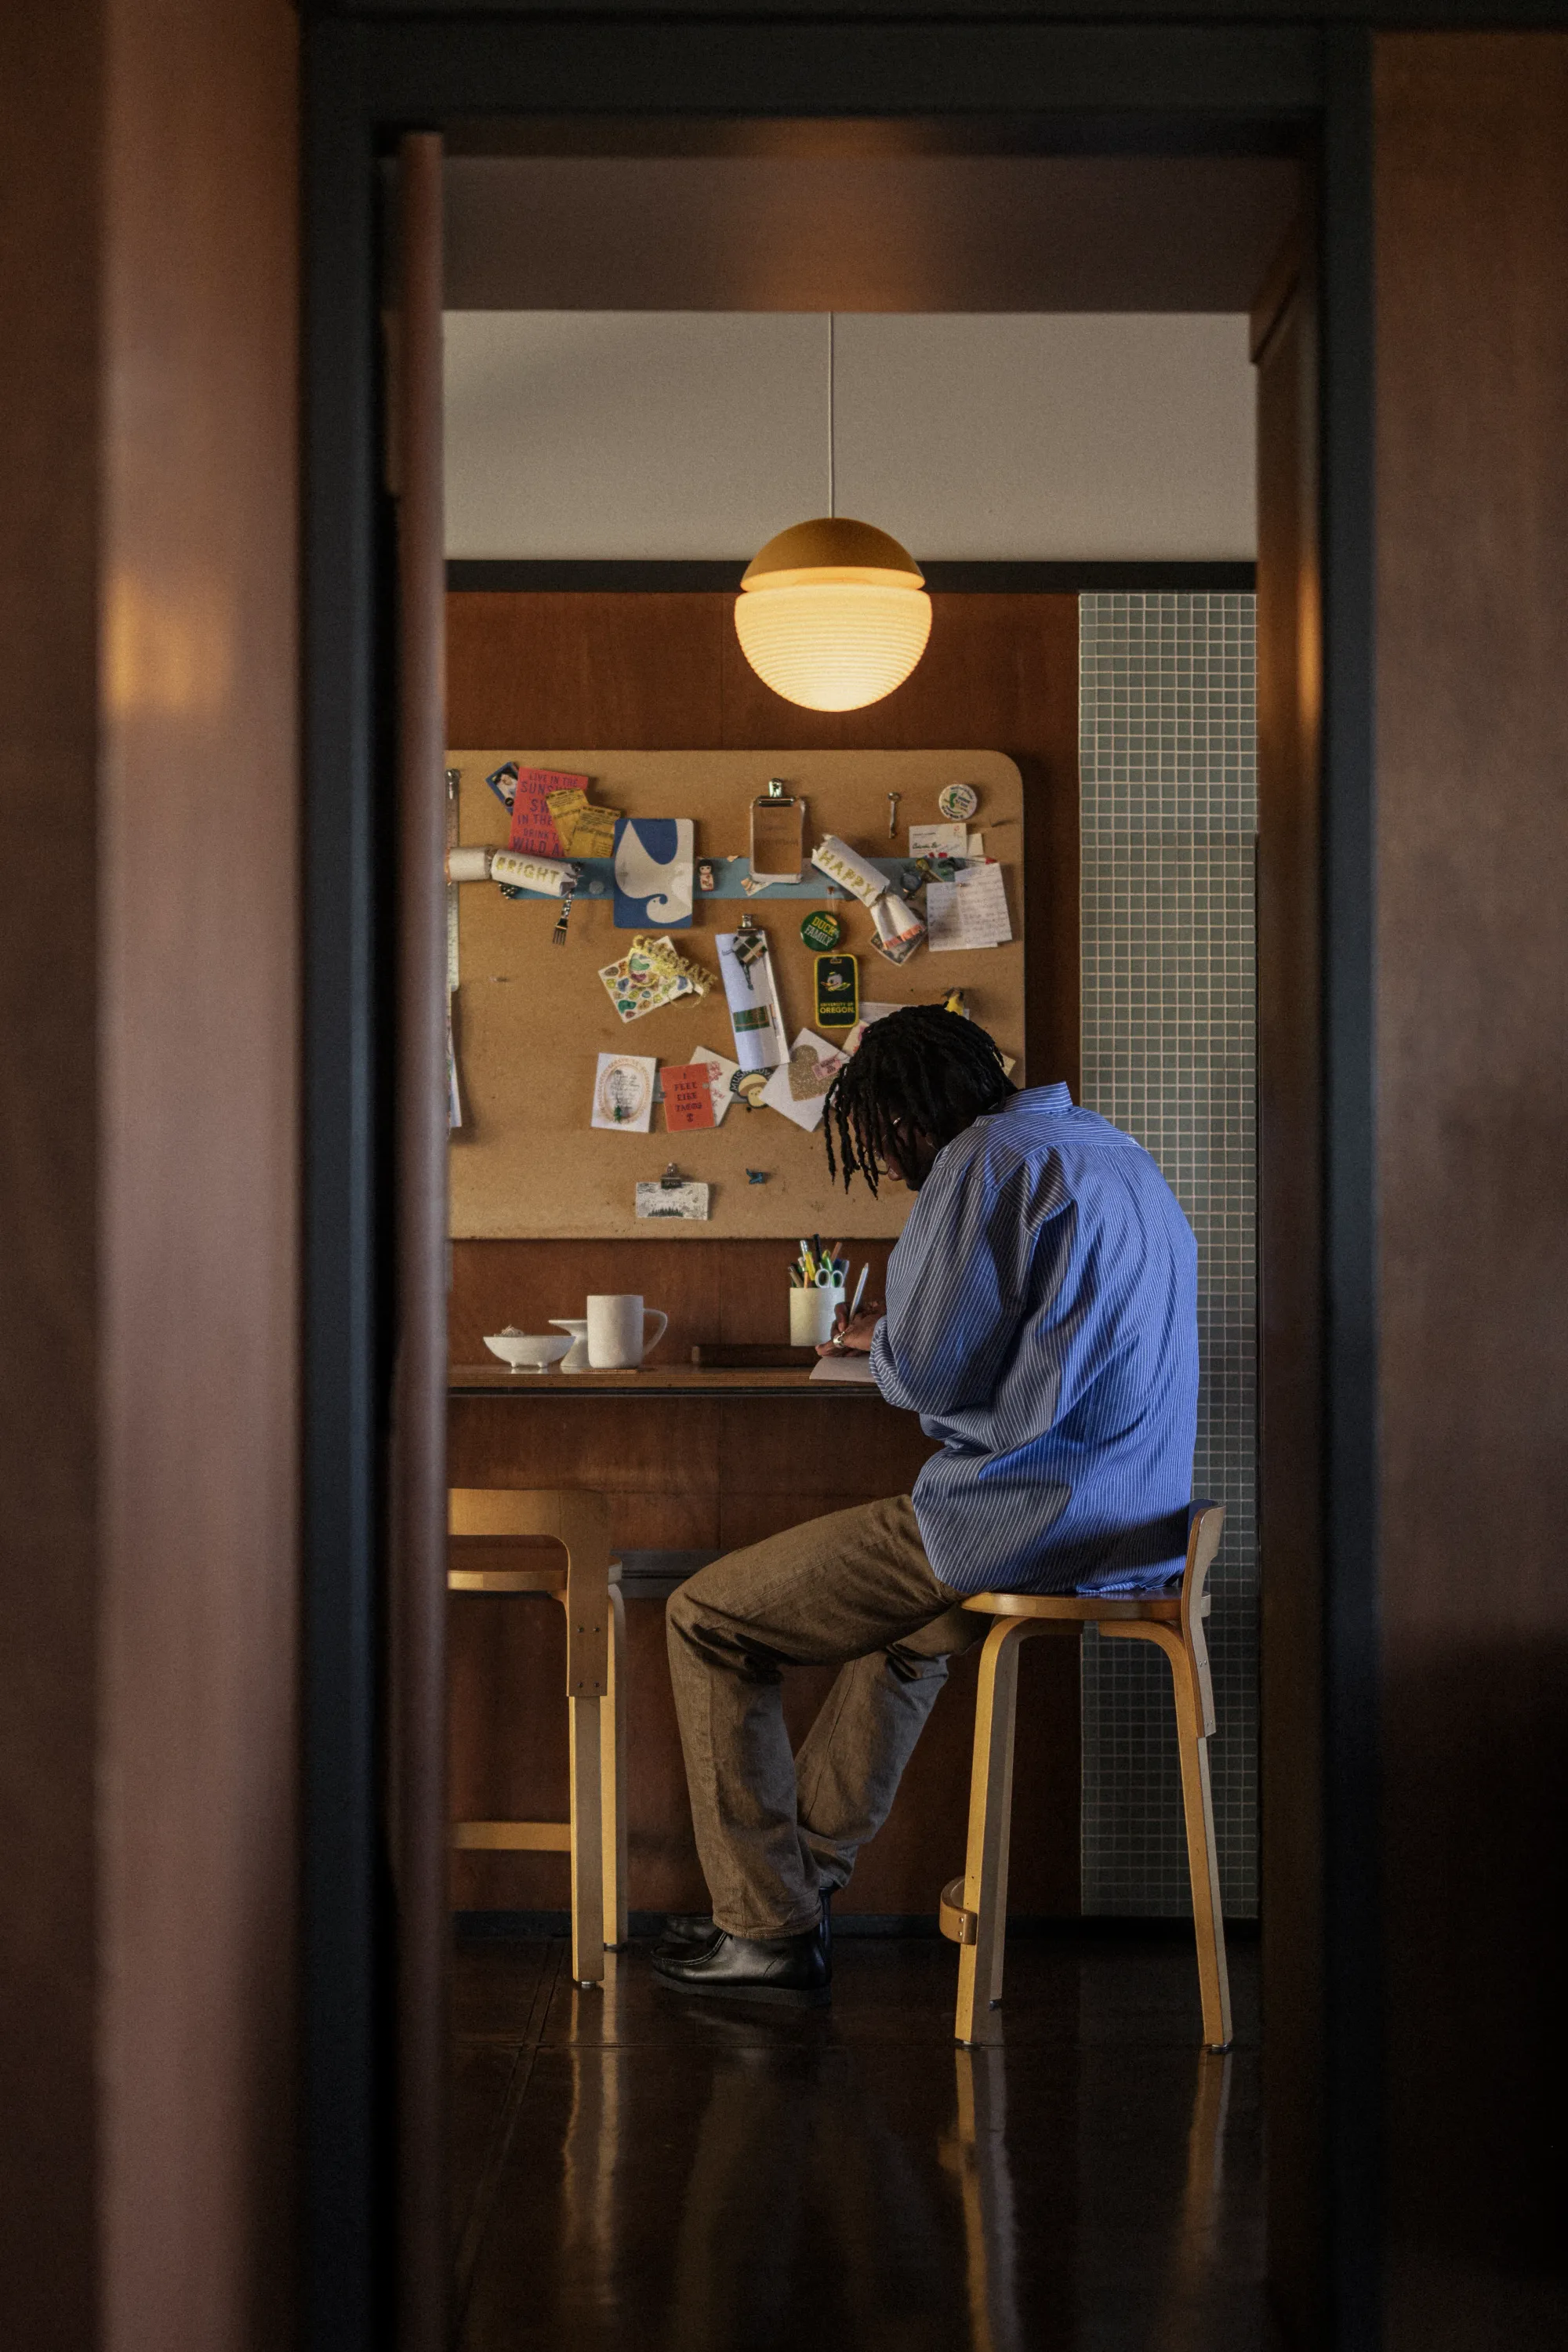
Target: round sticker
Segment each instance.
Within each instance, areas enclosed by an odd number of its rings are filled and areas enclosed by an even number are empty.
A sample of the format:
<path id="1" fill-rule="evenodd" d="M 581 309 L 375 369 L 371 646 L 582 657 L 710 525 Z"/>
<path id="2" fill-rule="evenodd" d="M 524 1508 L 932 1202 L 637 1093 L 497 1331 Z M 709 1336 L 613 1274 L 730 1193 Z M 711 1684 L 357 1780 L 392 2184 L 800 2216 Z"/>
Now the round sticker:
<path id="1" fill-rule="evenodd" d="M 951 822 L 967 821 L 974 815 L 979 804 L 979 796 L 973 786 L 959 782 L 947 785 L 939 794 L 938 804 L 942 816 Z"/>
<path id="2" fill-rule="evenodd" d="M 806 945 L 816 950 L 829 950 L 837 944 L 842 935 L 842 929 L 839 919 L 830 912 L 816 909 L 804 919 L 801 926 L 801 938 Z"/>

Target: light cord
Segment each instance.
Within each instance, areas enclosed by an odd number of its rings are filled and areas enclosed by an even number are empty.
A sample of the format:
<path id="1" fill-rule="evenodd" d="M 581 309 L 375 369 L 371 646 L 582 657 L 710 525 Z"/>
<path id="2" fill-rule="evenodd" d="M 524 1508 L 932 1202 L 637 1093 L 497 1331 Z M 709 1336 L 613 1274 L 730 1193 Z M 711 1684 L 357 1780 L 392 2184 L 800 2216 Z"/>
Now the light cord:
<path id="1" fill-rule="evenodd" d="M 835 314 L 828 313 L 828 517 L 836 520 L 836 426 Z"/>

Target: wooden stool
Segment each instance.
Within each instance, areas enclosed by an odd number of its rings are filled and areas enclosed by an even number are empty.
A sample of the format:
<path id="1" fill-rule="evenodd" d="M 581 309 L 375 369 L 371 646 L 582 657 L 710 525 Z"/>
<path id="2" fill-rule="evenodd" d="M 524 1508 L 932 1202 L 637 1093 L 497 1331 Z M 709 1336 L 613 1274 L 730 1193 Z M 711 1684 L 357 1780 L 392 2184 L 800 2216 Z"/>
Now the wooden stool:
<path id="1" fill-rule="evenodd" d="M 605 1943 L 619 1944 L 626 1936 L 626 1839 L 625 1779 L 625 1617 L 618 1560 L 610 1558 L 608 1497 L 582 1490 L 450 1489 L 448 1535 L 461 1538 L 545 1538 L 566 1552 L 563 1569 L 546 1558 L 502 1570 L 448 1567 L 450 1592 L 547 1593 L 560 1600 L 566 1614 L 570 1797 L 569 1822 L 469 1821 L 454 1823 L 453 1844 L 460 1850 L 567 1851 L 571 1863 L 572 1973 L 580 1985 L 603 1980 Z"/>
<path id="2" fill-rule="evenodd" d="M 1212 1501 L 1192 1504 L 1186 1559 L 1180 1593 L 1142 1598 L 986 1592 L 965 1601 L 965 1609 L 996 1618 L 982 1651 L 976 1705 L 965 1874 L 944 1887 L 940 1904 L 941 1930 L 961 1947 L 955 2038 L 967 2046 L 976 2042 L 976 2010 L 997 2005 L 1002 1998 L 1018 1650 L 1022 1641 L 1036 1633 L 1064 1632 L 1077 1635 L 1092 1623 L 1103 1637 L 1151 1641 L 1163 1650 L 1170 1663 L 1173 1686 L 1203 2013 L 1203 2040 L 1212 2052 L 1230 2046 L 1232 2025 L 1214 1827 L 1207 1741 L 1215 1727 L 1212 1685 L 1204 1624 L 1210 1604 L 1205 1589 L 1223 1529 L 1224 1507 Z"/>

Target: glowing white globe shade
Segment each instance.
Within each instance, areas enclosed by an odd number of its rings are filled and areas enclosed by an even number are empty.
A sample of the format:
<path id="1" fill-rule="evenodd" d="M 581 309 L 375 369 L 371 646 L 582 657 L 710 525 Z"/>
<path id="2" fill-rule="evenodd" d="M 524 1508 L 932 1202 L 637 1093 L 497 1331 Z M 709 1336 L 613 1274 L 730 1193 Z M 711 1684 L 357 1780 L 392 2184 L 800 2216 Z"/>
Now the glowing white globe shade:
<path id="1" fill-rule="evenodd" d="M 773 691 L 801 707 L 822 710 L 857 709 L 887 697 L 910 675 L 925 650 L 931 625 L 931 606 L 915 562 L 896 540 L 869 525 L 840 519 L 820 519 L 794 527 L 774 538 L 760 551 L 744 574 L 735 613 L 736 633 L 748 663 Z"/>

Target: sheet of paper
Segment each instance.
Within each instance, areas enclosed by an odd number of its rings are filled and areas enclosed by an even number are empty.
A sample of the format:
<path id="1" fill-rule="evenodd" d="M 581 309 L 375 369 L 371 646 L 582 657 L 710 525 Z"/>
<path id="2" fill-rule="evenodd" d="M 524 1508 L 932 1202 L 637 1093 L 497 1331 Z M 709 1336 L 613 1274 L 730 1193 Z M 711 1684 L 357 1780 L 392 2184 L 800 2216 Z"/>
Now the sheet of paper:
<path id="1" fill-rule="evenodd" d="M 621 817 L 616 823 L 614 839 L 614 919 L 616 929 L 682 929 L 691 923 L 694 879 L 694 824 L 692 820 Z"/>
<path id="2" fill-rule="evenodd" d="M 548 803 L 550 793 L 574 788 L 585 790 L 589 778 L 565 772 L 519 767 L 512 805 L 509 846 L 521 854 L 559 857 L 563 855 L 563 843 Z"/>
<path id="3" fill-rule="evenodd" d="M 691 1062 L 706 1070 L 711 1097 L 714 1125 L 721 1125 L 731 1103 L 740 1098 L 735 1083 L 741 1074 L 740 1064 L 698 1045 L 692 1050 Z"/>
<path id="4" fill-rule="evenodd" d="M 671 1132 L 713 1128 L 717 1124 L 712 1089 L 706 1063 L 695 1062 L 684 1065 L 666 1065 L 660 1074 L 668 1129 Z"/>
<path id="5" fill-rule="evenodd" d="M 805 1028 L 796 1035 L 787 1061 L 775 1069 L 761 1094 L 761 1103 L 778 1111 L 806 1132 L 815 1132 L 822 1121 L 826 1093 L 837 1070 L 845 1066 L 847 1055 L 814 1032 Z"/>
<path id="6" fill-rule="evenodd" d="M 668 1186 L 658 1181 L 637 1182 L 635 1187 L 635 1216 L 639 1220 L 709 1221 L 710 1188 L 707 1182 L 687 1181 L 676 1186 Z"/>
<path id="7" fill-rule="evenodd" d="M 967 830 L 962 822 L 912 824 L 908 828 L 909 854 L 911 858 L 940 856 L 962 860 L 967 854 Z"/>
<path id="8" fill-rule="evenodd" d="M 591 804 L 582 785 L 548 793 L 547 805 L 559 835 L 563 855 L 572 859 L 607 858 L 613 855 L 616 826 L 623 813 L 616 809 Z"/>
<path id="9" fill-rule="evenodd" d="M 847 1351 L 844 1355 L 818 1357 L 808 1377 L 813 1381 L 875 1387 L 876 1381 L 868 1354 Z"/>
<path id="10" fill-rule="evenodd" d="M 591 1123 L 596 1129 L 643 1134 L 649 1133 L 657 1058 L 602 1053 L 598 1055 Z"/>
<path id="11" fill-rule="evenodd" d="M 928 945 L 932 951 L 992 948 L 1010 941 L 1012 935 L 1006 903 L 1003 867 L 998 863 L 969 867 L 951 883 L 931 883 L 927 889 Z"/>
<path id="12" fill-rule="evenodd" d="M 985 855 L 984 832 L 972 831 L 968 833 L 965 854 L 970 860 L 983 860 Z"/>
<path id="13" fill-rule="evenodd" d="M 731 1018 L 737 1060 L 743 1074 L 770 1070 L 785 1061 L 787 1047 L 770 950 L 763 934 L 718 933 L 716 939 L 721 976 Z M 763 942 L 754 953 L 750 950 L 752 937 L 761 937 Z"/>

